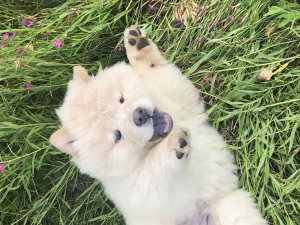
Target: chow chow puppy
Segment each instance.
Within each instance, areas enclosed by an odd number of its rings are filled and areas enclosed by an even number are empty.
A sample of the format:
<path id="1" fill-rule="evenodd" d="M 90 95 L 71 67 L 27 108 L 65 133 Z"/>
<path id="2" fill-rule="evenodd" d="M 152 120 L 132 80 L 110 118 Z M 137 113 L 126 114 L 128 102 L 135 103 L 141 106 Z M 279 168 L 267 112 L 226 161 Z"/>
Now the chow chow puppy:
<path id="1" fill-rule="evenodd" d="M 208 124 L 203 103 L 198 100 L 198 93 L 191 83 L 175 65 L 169 63 L 160 53 L 156 45 L 147 37 L 146 33 L 135 27 L 129 27 L 124 34 L 125 46 L 130 65 L 121 62 L 107 69 L 99 71 L 96 76 L 89 76 L 84 68 L 78 66 L 74 67 L 74 76 L 68 85 L 68 89 L 63 105 L 56 111 L 63 126 L 50 137 L 51 144 L 64 152 L 72 155 L 74 162 L 82 172 L 102 181 L 106 193 L 122 213 L 128 225 L 263 225 L 267 224 L 261 215 L 249 193 L 239 188 L 233 154 L 223 149 L 226 145 L 221 135 Z"/>

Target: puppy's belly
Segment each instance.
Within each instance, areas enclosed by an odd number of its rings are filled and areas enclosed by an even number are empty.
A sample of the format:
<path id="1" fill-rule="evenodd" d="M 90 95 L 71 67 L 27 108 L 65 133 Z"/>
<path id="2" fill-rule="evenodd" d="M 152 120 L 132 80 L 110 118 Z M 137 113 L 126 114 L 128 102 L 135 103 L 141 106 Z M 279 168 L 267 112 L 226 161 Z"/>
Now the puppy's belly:
<path id="1" fill-rule="evenodd" d="M 176 224 L 177 225 L 219 225 L 219 223 L 215 221 L 218 220 L 217 216 L 213 215 L 213 213 L 207 211 L 205 202 L 199 201 L 198 201 L 196 205 L 197 206 L 195 212 L 190 216 L 186 218 L 182 221 L 181 222 Z"/>
<path id="2" fill-rule="evenodd" d="M 177 224 L 178 225 L 218 225 L 215 221 L 215 217 L 210 213 L 205 213 L 197 212 L 197 214 L 194 214 L 192 217 L 188 218 L 184 221 Z"/>

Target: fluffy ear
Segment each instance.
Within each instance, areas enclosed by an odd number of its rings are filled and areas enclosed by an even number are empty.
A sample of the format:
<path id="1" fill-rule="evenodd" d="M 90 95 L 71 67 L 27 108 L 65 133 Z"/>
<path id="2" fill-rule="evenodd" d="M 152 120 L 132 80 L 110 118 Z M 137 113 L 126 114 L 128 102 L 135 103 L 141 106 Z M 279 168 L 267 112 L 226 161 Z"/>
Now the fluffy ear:
<path id="1" fill-rule="evenodd" d="M 74 80 L 80 80 L 86 83 L 87 82 L 90 80 L 90 77 L 87 72 L 83 67 L 79 66 L 74 66 L 73 69 L 74 76 L 73 77 Z"/>
<path id="2" fill-rule="evenodd" d="M 72 145 L 72 143 L 73 141 L 68 132 L 65 128 L 60 128 L 60 129 L 53 133 L 50 138 L 50 143 L 57 148 L 62 151 L 68 154 L 75 156 L 77 156 L 77 152 Z"/>

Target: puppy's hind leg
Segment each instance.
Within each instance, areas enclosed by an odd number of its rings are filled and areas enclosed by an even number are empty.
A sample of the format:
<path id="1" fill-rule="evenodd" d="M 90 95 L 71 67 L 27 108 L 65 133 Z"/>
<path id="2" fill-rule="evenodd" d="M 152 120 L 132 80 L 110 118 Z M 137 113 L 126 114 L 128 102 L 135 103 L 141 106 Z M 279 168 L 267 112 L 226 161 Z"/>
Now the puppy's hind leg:
<path id="1" fill-rule="evenodd" d="M 147 37 L 146 33 L 138 28 L 132 26 L 125 30 L 124 35 L 124 41 L 126 49 L 127 56 L 131 65 L 135 70 L 139 71 L 144 70 L 155 69 L 158 67 L 168 64 L 168 62 L 160 53 L 156 45 Z"/>
<path id="2" fill-rule="evenodd" d="M 215 217 L 219 219 L 219 224 L 224 225 L 267 225 L 266 221 L 261 215 L 249 193 L 241 189 L 239 189 L 234 191 L 226 196 L 220 199 L 213 205 L 213 209 L 215 213 Z"/>

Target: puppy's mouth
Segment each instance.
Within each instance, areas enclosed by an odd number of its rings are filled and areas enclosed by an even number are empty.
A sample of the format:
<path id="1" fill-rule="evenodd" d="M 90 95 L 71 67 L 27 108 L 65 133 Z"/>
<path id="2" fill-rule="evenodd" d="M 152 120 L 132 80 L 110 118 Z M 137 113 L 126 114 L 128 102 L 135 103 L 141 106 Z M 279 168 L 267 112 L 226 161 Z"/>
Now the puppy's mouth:
<path id="1" fill-rule="evenodd" d="M 173 121 L 171 116 L 164 112 L 159 112 L 158 110 L 154 110 L 152 118 L 154 131 L 153 135 L 149 142 L 157 140 L 157 139 L 166 137 L 170 132 L 172 129 L 173 125 Z"/>

